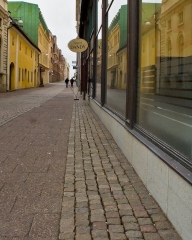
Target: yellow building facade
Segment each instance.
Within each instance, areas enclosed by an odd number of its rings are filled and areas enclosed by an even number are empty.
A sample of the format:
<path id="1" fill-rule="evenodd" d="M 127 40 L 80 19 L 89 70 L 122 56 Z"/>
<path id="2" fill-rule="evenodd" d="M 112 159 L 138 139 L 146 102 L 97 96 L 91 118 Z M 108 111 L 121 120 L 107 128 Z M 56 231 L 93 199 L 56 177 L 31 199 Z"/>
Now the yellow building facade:
<path id="1" fill-rule="evenodd" d="M 118 60 L 118 88 L 120 89 L 124 89 L 124 90 L 126 89 L 127 81 L 127 47 L 124 47 L 124 48 L 120 50 L 117 52 Z"/>
<path id="2" fill-rule="evenodd" d="M 7 50 L 7 30 L 9 23 L 9 13 L 7 7 L 7 1 L 3 0 L 0 0 L 0 92 L 5 92 L 7 89 Z"/>
<path id="3" fill-rule="evenodd" d="M 40 76 L 40 80 L 44 80 L 43 81 L 44 84 L 49 83 L 49 44 L 50 42 L 49 37 L 43 27 L 42 24 L 39 24 L 38 31 L 38 46 L 41 51 L 41 52 L 39 56 L 39 66 Z"/>
<path id="4" fill-rule="evenodd" d="M 127 73 L 127 46 L 125 45 L 122 47 L 120 47 L 121 30 L 118 22 L 110 32 L 108 36 L 108 47 L 107 68 L 107 86 L 111 88 L 122 89 L 126 89 Z"/>
<path id="5" fill-rule="evenodd" d="M 17 25 L 13 23 L 9 29 L 8 32 L 8 86 L 8 90 L 12 90 L 28 88 L 37 87 L 38 85 L 38 56 L 40 52 L 40 51 L 31 41 L 25 34 L 18 25 Z"/>
<path id="6" fill-rule="evenodd" d="M 189 84 L 191 77 L 189 74 L 192 60 L 192 29 L 190 24 L 188 24 L 192 19 L 191 10 L 192 12 L 192 0 L 178 1 L 167 0 L 162 2 L 161 7 L 157 11 L 155 3 L 154 6 L 154 11 L 152 15 L 149 15 L 147 21 L 144 22 L 142 26 L 141 63 L 141 78 L 142 80 L 140 86 L 142 92 L 149 93 L 159 93 L 159 89 L 162 94 L 169 95 L 170 93 L 170 89 L 172 89 L 172 95 L 176 95 L 182 97 L 191 96 L 190 89 L 191 85 Z"/>

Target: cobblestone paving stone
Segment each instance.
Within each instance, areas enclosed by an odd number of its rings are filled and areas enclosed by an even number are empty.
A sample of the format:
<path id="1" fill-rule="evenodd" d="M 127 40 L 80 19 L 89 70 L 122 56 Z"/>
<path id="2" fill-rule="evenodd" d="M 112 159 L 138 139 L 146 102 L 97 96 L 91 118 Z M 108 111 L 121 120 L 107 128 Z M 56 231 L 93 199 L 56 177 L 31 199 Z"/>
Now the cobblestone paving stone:
<path id="1" fill-rule="evenodd" d="M 126 239 L 133 240 L 177 240 L 181 239 L 176 232 L 158 205 L 149 193 L 134 170 L 120 150 L 107 130 L 90 108 L 87 102 L 81 100 L 74 103 L 72 120 L 71 124 L 69 137 L 67 159 L 61 217 L 59 240 L 110 240 L 122 240 Z"/>

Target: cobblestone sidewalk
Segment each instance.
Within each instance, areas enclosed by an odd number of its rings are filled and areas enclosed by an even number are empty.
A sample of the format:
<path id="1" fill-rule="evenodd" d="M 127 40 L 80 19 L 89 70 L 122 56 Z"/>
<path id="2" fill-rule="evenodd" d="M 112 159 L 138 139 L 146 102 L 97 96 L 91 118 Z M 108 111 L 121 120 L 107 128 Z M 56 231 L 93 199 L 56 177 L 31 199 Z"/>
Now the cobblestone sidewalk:
<path id="1" fill-rule="evenodd" d="M 67 160 L 62 208 L 62 213 L 60 225 L 60 234 L 59 239 L 64 240 L 70 240 L 74 239 L 79 240 L 122 240 L 126 239 L 133 240 L 138 240 L 142 239 L 151 240 L 176 240 L 181 239 L 177 234 L 168 220 L 143 184 L 114 141 L 111 135 L 90 108 L 87 102 L 81 100 L 75 101 L 74 106 L 69 138 Z"/>

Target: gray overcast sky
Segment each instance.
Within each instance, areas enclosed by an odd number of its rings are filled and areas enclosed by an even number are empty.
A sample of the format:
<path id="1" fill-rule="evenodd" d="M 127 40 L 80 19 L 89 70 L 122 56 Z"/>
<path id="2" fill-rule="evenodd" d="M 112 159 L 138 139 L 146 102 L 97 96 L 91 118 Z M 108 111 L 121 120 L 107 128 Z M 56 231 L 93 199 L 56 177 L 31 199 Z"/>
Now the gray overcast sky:
<path id="1" fill-rule="evenodd" d="M 74 70 L 72 68 L 72 61 L 76 61 L 76 54 L 72 52 L 68 49 L 68 42 L 73 39 L 77 37 L 76 28 L 75 29 L 76 23 L 75 17 L 76 5 L 76 1 L 74 0 L 27 0 L 23 2 L 38 4 L 39 7 L 44 17 L 46 23 L 49 29 L 52 33 L 52 34 L 57 36 L 57 43 L 67 61 L 70 65 L 70 74 L 71 78 L 74 74 Z M 10 0 L 7 2 L 13 2 L 19 0 Z"/>

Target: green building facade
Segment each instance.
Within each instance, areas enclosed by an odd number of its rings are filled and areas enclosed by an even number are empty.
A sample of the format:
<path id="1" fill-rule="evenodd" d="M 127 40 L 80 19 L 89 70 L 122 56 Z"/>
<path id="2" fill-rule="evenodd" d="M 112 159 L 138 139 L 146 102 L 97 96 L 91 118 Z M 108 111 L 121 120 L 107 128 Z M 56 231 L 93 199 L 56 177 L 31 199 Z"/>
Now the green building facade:
<path id="1" fill-rule="evenodd" d="M 19 1 L 15 2 L 8 2 L 8 9 L 10 12 L 11 16 L 15 21 L 19 23 L 19 19 L 23 21 L 22 26 L 23 30 L 34 43 L 38 46 L 38 28 L 39 24 L 42 24 L 43 27 L 46 32 L 47 36 L 49 36 L 49 31 L 42 14 L 37 4 L 33 4 L 25 2 Z"/>

